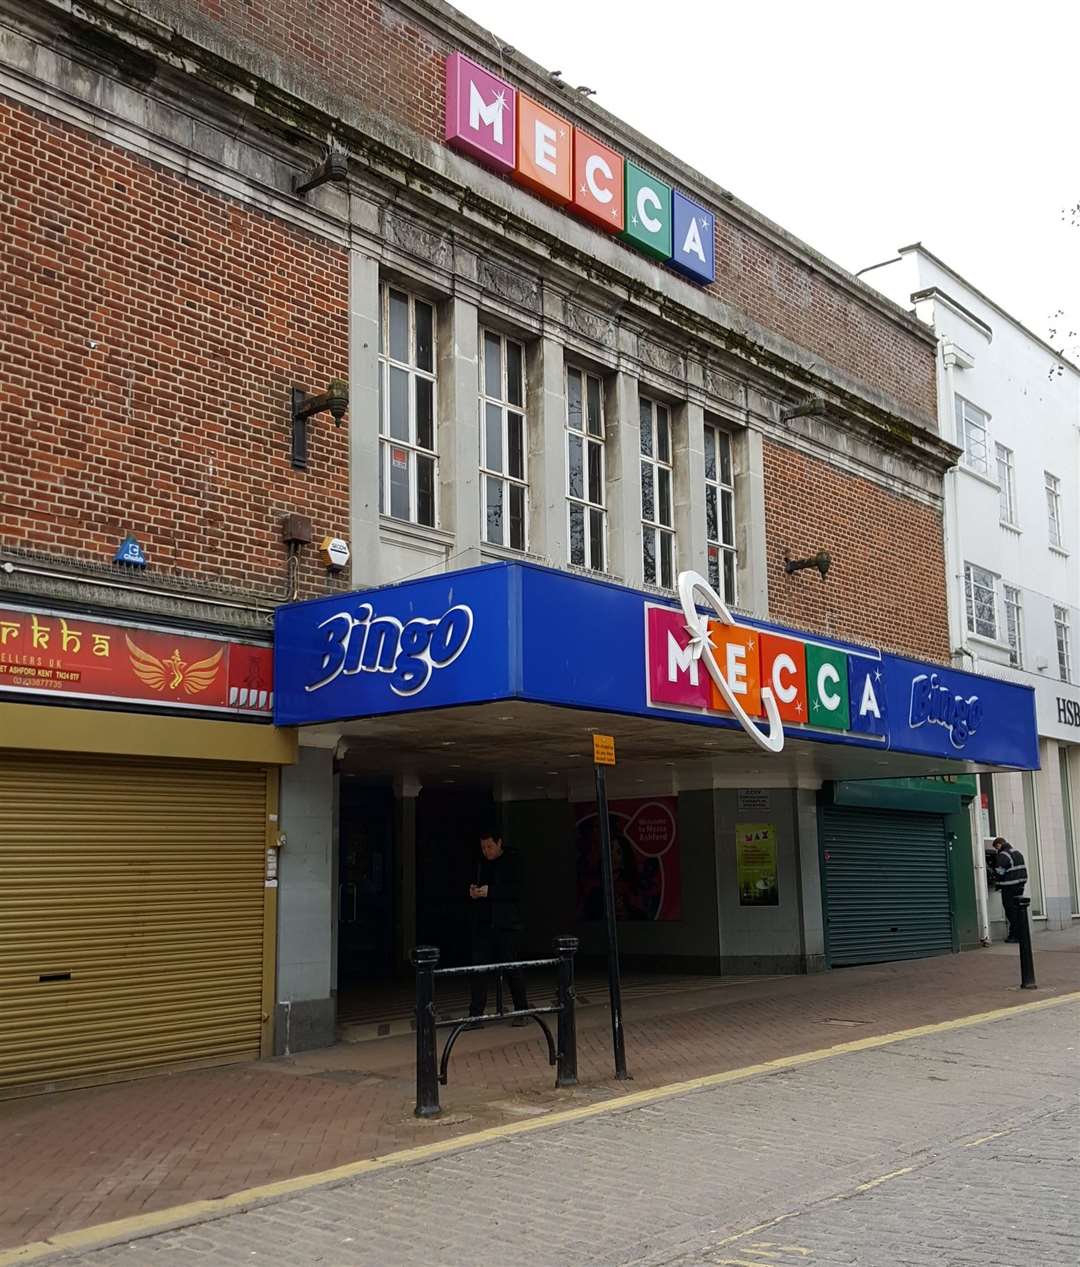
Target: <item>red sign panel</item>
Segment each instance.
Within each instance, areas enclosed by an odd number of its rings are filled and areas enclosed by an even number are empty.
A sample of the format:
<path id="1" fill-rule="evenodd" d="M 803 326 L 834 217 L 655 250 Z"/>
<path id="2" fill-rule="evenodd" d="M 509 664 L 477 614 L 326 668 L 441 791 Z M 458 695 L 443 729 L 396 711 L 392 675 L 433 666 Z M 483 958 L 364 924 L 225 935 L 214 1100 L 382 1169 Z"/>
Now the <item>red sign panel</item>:
<path id="1" fill-rule="evenodd" d="M 146 628 L 103 623 L 74 616 L 0 608 L 0 690 L 143 703 L 173 708 L 267 715 L 272 713 L 272 653 L 270 648 Z"/>

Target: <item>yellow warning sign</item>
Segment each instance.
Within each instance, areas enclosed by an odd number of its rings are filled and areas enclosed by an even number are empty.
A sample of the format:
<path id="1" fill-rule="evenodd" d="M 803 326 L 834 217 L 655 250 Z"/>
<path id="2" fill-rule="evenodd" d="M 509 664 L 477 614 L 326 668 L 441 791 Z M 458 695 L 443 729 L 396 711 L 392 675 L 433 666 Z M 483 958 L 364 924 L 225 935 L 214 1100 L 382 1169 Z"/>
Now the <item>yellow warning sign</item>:
<path id="1" fill-rule="evenodd" d="M 616 764 L 614 736 L 594 734 L 593 738 L 594 764 L 612 766 Z"/>

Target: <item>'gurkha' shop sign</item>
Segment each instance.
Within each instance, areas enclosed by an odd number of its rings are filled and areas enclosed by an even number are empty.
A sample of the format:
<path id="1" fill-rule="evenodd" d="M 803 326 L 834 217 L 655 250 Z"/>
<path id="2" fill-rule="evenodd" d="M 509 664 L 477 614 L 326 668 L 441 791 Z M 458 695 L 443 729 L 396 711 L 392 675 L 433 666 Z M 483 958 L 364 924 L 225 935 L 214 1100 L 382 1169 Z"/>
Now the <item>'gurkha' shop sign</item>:
<path id="1" fill-rule="evenodd" d="M 489 167 L 512 176 L 517 183 L 589 221 L 596 228 L 619 237 L 626 244 L 669 265 L 695 282 L 707 284 L 715 280 L 714 214 L 535 101 L 457 52 L 446 58 L 446 143 Z"/>

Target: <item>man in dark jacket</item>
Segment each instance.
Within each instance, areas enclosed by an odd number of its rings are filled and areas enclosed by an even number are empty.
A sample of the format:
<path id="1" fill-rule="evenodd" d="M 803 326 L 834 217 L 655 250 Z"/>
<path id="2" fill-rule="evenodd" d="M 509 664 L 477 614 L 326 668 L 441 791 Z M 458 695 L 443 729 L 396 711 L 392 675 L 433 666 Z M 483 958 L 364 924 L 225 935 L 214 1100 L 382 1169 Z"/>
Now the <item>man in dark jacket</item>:
<path id="1" fill-rule="evenodd" d="M 517 858 L 505 850 L 501 836 L 492 831 L 483 833 L 480 840 L 481 859 L 478 863 L 476 881 L 468 888 L 472 906 L 472 958 L 474 964 L 505 962 L 520 959 L 519 934 L 523 926 L 520 910 L 520 876 Z M 470 1016 L 482 1016 L 486 1004 L 488 983 L 486 976 L 478 975 L 472 981 Z M 515 1011 L 529 1008 L 523 974 L 519 971 L 507 974 Z"/>
<path id="2" fill-rule="evenodd" d="M 995 883 L 1001 894 L 1004 911 L 1008 924 L 1008 935 L 1005 941 L 1016 943 L 1019 939 L 1019 922 L 1022 914 L 1019 902 L 1028 878 L 1024 855 L 1004 838 L 998 836 L 993 843 L 995 851 L 993 867 Z"/>

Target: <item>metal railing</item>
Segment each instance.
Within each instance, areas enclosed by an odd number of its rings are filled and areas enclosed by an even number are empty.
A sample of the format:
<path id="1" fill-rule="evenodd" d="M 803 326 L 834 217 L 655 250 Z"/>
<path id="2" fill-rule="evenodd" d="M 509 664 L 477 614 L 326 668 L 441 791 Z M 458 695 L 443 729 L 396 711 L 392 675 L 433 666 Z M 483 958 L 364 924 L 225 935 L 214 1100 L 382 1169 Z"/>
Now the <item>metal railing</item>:
<path id="1" fill-rule="evenodd" d="M 429 1117 L 440 1113 L 439 1085 L 447 1085 L 449 1060 L 458 1037 L 466 1028 L 490 1023 L 534 1019 L 543 1031 L 548 1047 L 549 1064 L 557 1068 L 555 1085 L 558 1089 L 577 1085 L 577 1066 L 574 961 L 579 939 L 571 936 L 559 936 L 554 943 L 558 957 L 441 969 L 436 967 L 440 953 L 437 947 L 418 945 L 411 954 L 416 970 L 416 1116 Z M 496 973 L 496 1013 L 476 1016 L 470 1015 L 438 1020 L 435 1001 L 435 977 L 473 977 Z M 557 1000 L 553 1005 L 508 1011 L 503 1011 L 502 974 L 542 967 L 555 967 L 557 971 Z M 440 1060 L 438 1056 L 437 1030 L 450 1029 Z M 557 1042 L 543 1017 L 557 1015 Z"/>

